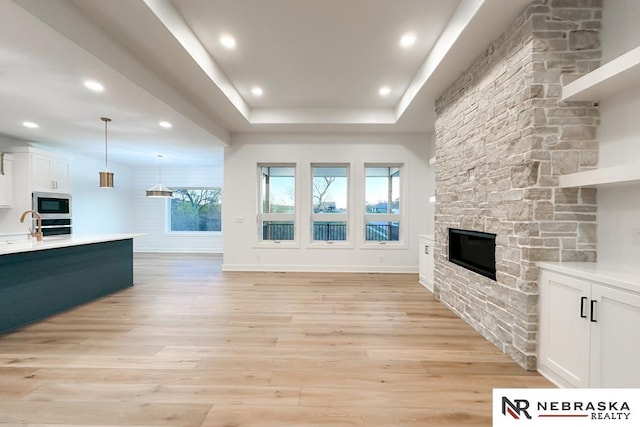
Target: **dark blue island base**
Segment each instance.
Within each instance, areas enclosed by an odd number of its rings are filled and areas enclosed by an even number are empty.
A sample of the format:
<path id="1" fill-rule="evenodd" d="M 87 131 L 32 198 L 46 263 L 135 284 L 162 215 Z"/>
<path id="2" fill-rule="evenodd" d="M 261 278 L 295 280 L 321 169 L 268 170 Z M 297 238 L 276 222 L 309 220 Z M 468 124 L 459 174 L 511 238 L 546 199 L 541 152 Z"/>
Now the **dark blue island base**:
<path id="1" fill-rule="evenodd" d="M 8 332 L 52 315 L 133 285 L 133 239 L 118 240 L 11 254 L 0 255 L 0 334 Z"/>

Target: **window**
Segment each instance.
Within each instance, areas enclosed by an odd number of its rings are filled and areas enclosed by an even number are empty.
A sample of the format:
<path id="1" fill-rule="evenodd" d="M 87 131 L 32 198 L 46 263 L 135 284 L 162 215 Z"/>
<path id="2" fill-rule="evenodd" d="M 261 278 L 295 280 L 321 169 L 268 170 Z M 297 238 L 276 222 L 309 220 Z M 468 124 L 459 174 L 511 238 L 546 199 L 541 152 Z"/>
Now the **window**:
<path id="1" fill-rule="evenodd" d="M 401 206 L 400 201 L 400 183 L 401 167 L 397 165 L 365 165 L 365 219 L 364 224 L 365 242 L 396 242 L 400 240 L 400 212 Z"/>
<path id="2" fill-rule="evenodd" d="M 349 167 L 345 165 L 312 165 L 312 241 L 348 241 L 349 230 L 348 225 L 348 183 Z"/>
<path id="3" fill-rule="evenodd" d="M 221 232 L 221 207 L 222 199 L 221 188 L 183 188 L 173 190 L 173 197 L 170 201 L 170 225 L 169 230 L 172 232 Z"/>
<path id="4" fill-rule="evenodd" d="M 260 178 L 259 225 L 259 240 L 279 242 L 295 240 L 295 165 L 259 165 Z"/>

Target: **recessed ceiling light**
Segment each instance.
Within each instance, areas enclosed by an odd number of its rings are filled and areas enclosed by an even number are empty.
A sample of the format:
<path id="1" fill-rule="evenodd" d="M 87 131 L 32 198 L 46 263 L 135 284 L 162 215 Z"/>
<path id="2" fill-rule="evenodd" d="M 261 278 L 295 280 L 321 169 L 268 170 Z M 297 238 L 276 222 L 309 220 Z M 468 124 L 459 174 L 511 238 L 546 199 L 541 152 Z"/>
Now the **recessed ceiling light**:
<path id="1" fill-rule="evenodd" d="M 91 80 L 87 80 L 85 81 L 84 82 L 84 86 L 91 90 L 95 92 L 103 92 L 104 90 L 104 86 L 100 83 L 96 81 Z"/>
<path id="2" fill-rule="evenodd" d="M 21 124 L 25 127 L 30 128 L 39 128 L 39 125 L 36 123 L 29 121 L 25 121 Z"/>
<path id="3" fill-rule="evenodd" d="M 170 128 L 172 128 L 172 124 L 170 122 L 166 121 L 160 121 L 159 123 L 159 127 L 160 126 L 167 129 Z"/>
<path id="4" fill-rule="evenodd" d="M 406 48 L 413 46 L 416 40 L 416 35 L 413 33 L 406 33 L 401 37 L 400 42 L 401 47 Z"/>
<path id="5" fill-rule="evenodd" d="M 256 86 L 251 89 L 251 92 L 254 96 L 259 97 L 263 95 L 263 89 L 260 87 Z"/>
<path id="6" fill-rule="evenodd" d="M 236 43 L 235 38 L 228 34 L 225 34 L 220 37 L 220 42 L 224 48 L 229 49 L 233 49 L 236 47 Z"/>
<path id="7" fill-rule="evenodd" d="M 388 86 L 384 86 L 380 88 L 379 91 L 380 96 L 386 96 L 390 94 L 391 90 Z"/>

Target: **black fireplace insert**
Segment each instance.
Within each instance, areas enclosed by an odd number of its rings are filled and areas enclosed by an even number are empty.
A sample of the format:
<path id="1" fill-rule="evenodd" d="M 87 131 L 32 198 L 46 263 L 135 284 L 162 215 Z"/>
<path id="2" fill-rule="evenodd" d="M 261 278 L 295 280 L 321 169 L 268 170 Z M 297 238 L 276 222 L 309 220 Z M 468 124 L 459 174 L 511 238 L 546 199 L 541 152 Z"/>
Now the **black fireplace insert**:
<path id="1" fill-rule="evenodd" d="M 449 228 L 449 261 L 494 280 L 496 279 L 495 253 L 495 246 L 496 234 Z"/>

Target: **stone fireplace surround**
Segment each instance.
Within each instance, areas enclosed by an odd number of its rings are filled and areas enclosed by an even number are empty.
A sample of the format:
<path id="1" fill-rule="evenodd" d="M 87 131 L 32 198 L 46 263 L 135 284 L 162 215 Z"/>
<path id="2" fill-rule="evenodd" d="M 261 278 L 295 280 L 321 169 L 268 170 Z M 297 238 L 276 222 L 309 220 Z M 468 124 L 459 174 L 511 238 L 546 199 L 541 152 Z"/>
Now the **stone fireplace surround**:
<path id="1" fill-rule="evenodd" d="M 531 3 L 502 35 L 490 45 L 436 102 L 436 137 L 435 274 L 434 293 L 443 303 L 524 368 L 532 370 L 536 368 L 538 313 L 538 261 L 596 261 L 596 190 L 591 188 L 558 188 L 558 176 L 595 167 L 598 161 L 596 130 L 599 120 L 598 106 L 588 102 L 564 102 L 560 100 L 562 85 L 598 67 L 601 55 L 599 37 L 602 0 L 539 0 Z M 497 234 L 496 245 L 496 282 L 447 261 L 449 227 Z"/>

